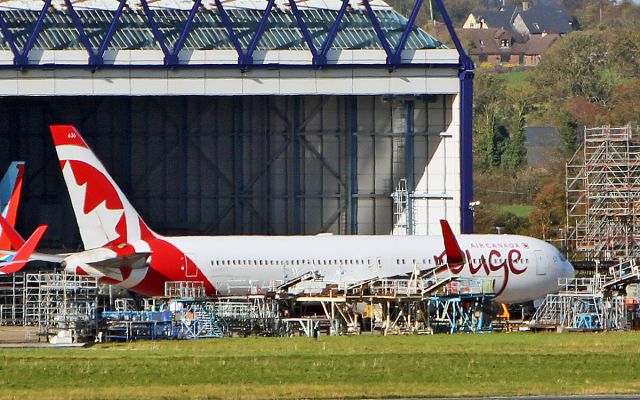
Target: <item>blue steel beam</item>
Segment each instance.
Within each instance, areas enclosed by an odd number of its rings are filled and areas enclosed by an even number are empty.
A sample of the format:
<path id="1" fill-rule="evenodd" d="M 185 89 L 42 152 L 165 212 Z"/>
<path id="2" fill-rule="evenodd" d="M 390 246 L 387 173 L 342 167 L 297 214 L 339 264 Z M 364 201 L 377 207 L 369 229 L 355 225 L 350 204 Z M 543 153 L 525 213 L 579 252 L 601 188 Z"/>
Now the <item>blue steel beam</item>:
<path id="1" fill-rule="evenodd" d="M 156 22 L 156 20 L 153 16 L 153 12 L 149 7 L 148 0 L 140 0 L 140 3 L 142 3 L 142 9 L 147 18 L 150 27 L 154 37 L 160 46 L 160 48 L 164 54 L 164 60 L 165 64 L 169 64 L 167 62 L 171 57 L 171 53 L 165 41 L 164 35 L 160 32 L 160 28 Z"/>
<path id="2" fill-rule="evenodd" d="M 407 42 L 413 28 L 423 2 L 423 0 L 416 0 L 416 1 L 409 19 L 407 23 L 393 55 L 389 60 L 389 63 L 393 65 L 401 64 L 401 55 Z"/>
<path id="3" fill-rule="evenodd" d="M 14 62 L 20 55 L 20 53 L 16 46 L 15 42 L 8 25 L 4 19 L 0 11 L 0 29 L 6 42 L 7 42 L 14 56 Z"/>
<path id="4" fill-rule="evenodd" d="M 140 0 L 143 7 L 143 10 L 147 19 L 152 32 L 155 39 L 158 43 L 164 55 L 165 64 L 168 64 L 167 60 L 170 60 L 172 55 L 166 44 L 165 38 L 155 20 L 153 11 L 149 7 L 147 1 L 149 0 Z"/>
<path id="5" fill-rule="evenodd" d="M 318 55 L 318 51 L 313 43 L 313 39 L 301 13 L 298 8 L 295 0 L 289 0 L 292 12 L 296 20 L 309 49 L 312 54 L 312 59 L 315 64 Z"/>
<path id="6" fill-rule="evenodd" d="M 95 57 L 95 53 L 87 36 L 83 25 L 72 4 L 71 0 L 65 0 L 65 3 L 70 16 L 78 32 L 81 41 L 87 52 L 89 56 L 89 63 Z"/>
<path id="7" fill-rule="evenodd" d="M 246 53 L 242 56 L 243 60 L 242 65 L 249 65 L 253 64 L 253 54 L 262 35 L 265 31 L 270 14 L 275 1 L 276 0 L 269 0 L 265 9 L 262 16 L 258 26 L 250 42 Z"/>
<path id="8" fill-rule="evenodd" d="M 473 87 L 474 71 L 463 71 L 460 75 L 461 85 L 461 89 L 460 94 L 461 98 L 460 111 L 461 122 L 460 129 L 461 135 L 460 146 L 461 168 L 461 233 L 473 233 L 474 216 L 473 211 L 470 205 L 473 200 L 473 159 L 472 146 L 473 118 L 472 114 L 473 100 Z"/>
<path id="9" fill-rule="evenodd" d="M 335 21 L 325 41 L 319 54 L 315 57 L 314 64 L 319 65 L 327 65 L 327 55 L 336 36 L 340 26 L 343 17 L 349 4 L 349 0 L 344 0 Z"/>
<path id="10" fill-rule="evenodd" d="M 115 33 L 120 18 L 124 10 L 125 5 L 127 0 L 120 0 L 119 5 L 110 24 L 109 28 L 98 50 L 94 56 L 92 60 L 90 60 L 90 65 L 95 66 L 103 64 L 104 60 L 104 54 L 110 43 Z"/>
<path id="11" fill-rule="evenodd" d="M 14 61 L 16 65 L 20 66 L 24 66 L 28 64 L 28 59 L 29 53 L 33 47 L 37 39 L 38 34 L 43 25 L 46 15 L 48 10 L 51 5 L 51 0 L 46 0 L 36 22 L 36 23 L 22 52 L 22 53 L 17 56 Z"/>
<path id="12" fill-rule="evenodd" d="M 377 36 L 384 50 L 387 55 L 387 64 L 390 64 L 390 62 L 393 57 L 393 53 L 384 33 L 376 16 L 370 4 L 369 0 L 363 0 L 366 10 Z"/>
<path id="13" fill-rule="evenodd" d="M 179 53 L 182 49 L 191 29 L 195 17 L 201 4 L 201 0 L 195 0 L 192 8 L 189 15 L 182 32 L 180 36 L 174 46 L 174 48 L 171 53 L 170 58 L 165 61 L 168 65 L 179 65 Z"/>
<path id="14" fill-rule="evenodd" d="M 233 24 L 231 20 L 223 6 L 220 0 L 215 0 L 216 6 L 217 8 L 224 26 L 231 41 L 238 54 L 238 64 L 242 65 L 243 54 L 243 50 L 241 45 L 233 29 Z"/>
<path id="15" fill-rule="evenodd" d="M 475 66 L 467 54 L 462 45 L 455 31 L 453 24 L 443 3 L 442 0 L 434 0 L 443 18 L 445 24 L 452 40 L 459 54 L 461 67 L 461 70 L 474 70 Z"/>

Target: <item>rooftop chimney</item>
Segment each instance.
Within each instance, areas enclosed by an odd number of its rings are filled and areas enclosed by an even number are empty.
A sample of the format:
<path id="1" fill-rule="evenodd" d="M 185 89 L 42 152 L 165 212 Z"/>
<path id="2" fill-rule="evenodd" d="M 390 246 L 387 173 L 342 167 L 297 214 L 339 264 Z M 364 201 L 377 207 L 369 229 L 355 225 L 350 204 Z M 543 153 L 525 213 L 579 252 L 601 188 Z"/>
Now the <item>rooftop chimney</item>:
<path id="1" fill-rule="evenodd" d="M 522 3 L 522 7 L 523 11 L 528 10 L 529 8 L 529 2 L 527 1 L 523 1 Z"/>

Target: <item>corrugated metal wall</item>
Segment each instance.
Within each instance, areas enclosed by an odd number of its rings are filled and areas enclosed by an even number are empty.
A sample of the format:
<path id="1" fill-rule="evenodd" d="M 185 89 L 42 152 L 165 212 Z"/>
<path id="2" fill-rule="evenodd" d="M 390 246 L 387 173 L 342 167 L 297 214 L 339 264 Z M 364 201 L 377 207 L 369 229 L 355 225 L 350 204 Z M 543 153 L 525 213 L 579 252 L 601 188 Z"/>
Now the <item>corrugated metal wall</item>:
<path id="1" fill-rule="evenodd" d="M 88 97 L 48 98 L 20 97 L 0 99 L 0 168 L 5 168 L 11 160 L 22 159 L 27 162 L 27 172 L 18 226 L 26 235 L 40 223 L 51 224 L 44 243 L 51 247 L 77 248 L 80 240 L 48 130 L 50 123 L 74 123 L 150 226 L 159 232 L 169 234 L 284 234 L 330 232 L 336 233 L 389 234 L 393 224 L 393 209 L 390 195 L 399 179 L 411 174 L 416 185 L 424 181 L 429 163 L 437 161 L 433 178 L 434 182 L 446 164 L 459 164 L 458 138 L 445 150 L 442 133 L 455 124 L 454 96 L 435 95 L 420 97 L 342 96 L 158 97 Z M 457 200 L 447 200 L 449 209 L 459 208 Z M 459 181 L 451 184 L 459 191 Z M 407 147 L 407 133 L 412 140 Z"/>

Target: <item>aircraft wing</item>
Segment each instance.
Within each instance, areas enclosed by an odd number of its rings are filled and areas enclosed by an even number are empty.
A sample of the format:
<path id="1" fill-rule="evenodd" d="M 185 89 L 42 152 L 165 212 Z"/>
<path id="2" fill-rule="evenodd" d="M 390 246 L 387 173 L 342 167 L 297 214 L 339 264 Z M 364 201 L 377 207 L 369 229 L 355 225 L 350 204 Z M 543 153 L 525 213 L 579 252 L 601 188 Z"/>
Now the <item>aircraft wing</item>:
<path id="1" fill-rule="evenodd" d="M 133 269 L 144 268 L 147 260 L 151 253 L 135 253 L 124 256 L 115 257 L 87 263 L 89 265 L 97 269 L 102 269 L 119 268 L 123 266 L 130 267 Z"/>
<path id="2" fill-rule="evenodd" d="M 110 272 L 117 271 L 124 267 L 133 270 L 147 267 L 147 261 L 152 253 L 148 251 L 136 251 L 133 246 L 122 246 L 113 248 L 103 247 L 87 250 L 69 255 L 63 260 L 62 265 L 65 269 L 76 271 L 80 270 L 86 272 L 91 269 L 103 274 L 110 275 Z"/>
<path id="3" fill-rule="evenodd" d="M 59 264 L 60 263 L 65 260 L 65 258 L 70 254 L 52 254 L 37 252 L 33 252 L 30 257 L 28 261 L 39 261 Z M 0 266 L 4 262 L 11 261 L 15 257 L 18 252 L 13 250 L 0 250 Z"/>

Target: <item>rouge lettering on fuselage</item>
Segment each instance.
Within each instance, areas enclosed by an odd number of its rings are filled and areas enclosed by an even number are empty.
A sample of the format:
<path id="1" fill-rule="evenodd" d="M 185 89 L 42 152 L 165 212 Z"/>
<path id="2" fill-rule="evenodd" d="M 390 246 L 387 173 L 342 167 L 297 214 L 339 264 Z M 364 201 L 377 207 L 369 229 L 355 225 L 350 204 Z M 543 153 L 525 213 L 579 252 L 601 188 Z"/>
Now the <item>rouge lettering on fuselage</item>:
<path id="1" fill-rule="evenodd" d="M 464 251 L 467 259 L 467 263 L 453 266 L 450 267 L 450 271 L 455 275 L 459 275 L 468 264 L 469 271 L 472 276 L 483 275 L 491 278 L 493 272 L 497 273 L 502 270 L 503 274 L 501 286 L 496 281 L 496 287 L 501 288 L 495 293 L 498 297 L 507 287 L 509 280 L 511 274 L 518 275 L 523 274 L 529 266 L 523 262 L 521 269 L 516 265 L 522 261 L 522 254 L 520 250 L 513 248 L 506 253 L 506 257 L 503 258 L 501 251 L 494 249 L 489 251 L 488 255 L 483 254 L 478 257 L 473 258 L 469 249 Z M 444 251 L 438 256 L 434 256 L 434 262 L 438 265 L 443 265 L 445 262 L 445 253 Z M 481 247 L 472 245 L 471 247 L 480 248 L 489 248 L 486 245 Z M 493 274 L 497 279 L 500 274 Z"/>

